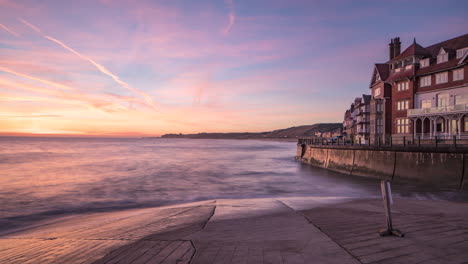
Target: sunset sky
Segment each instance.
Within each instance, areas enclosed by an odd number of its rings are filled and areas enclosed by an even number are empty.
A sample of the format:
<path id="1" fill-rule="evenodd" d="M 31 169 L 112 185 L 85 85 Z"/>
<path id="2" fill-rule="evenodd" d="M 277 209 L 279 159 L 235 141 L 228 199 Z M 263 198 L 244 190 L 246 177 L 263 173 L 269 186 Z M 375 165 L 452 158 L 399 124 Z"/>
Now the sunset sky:
<path id="1" fill-rule="evenodd" d="M 229 132 L 257 132 L 321 122 L 341 122 L 345 110 L 356 96 L 367 93 L 374 62 L 385 62 L 388 58 L 387 44 L 392 37 L 400 36 L 404 50 L 416 36 L 417 42 L 425 46 L 467 33 L 468 1 L 355 1 L 197 0 L 125 1 L 115 0 L 87 1 L 38 1 L 0 0 L 0 135 L 21 133 L 132 136 L 155 136 L 168 133 Z"/>

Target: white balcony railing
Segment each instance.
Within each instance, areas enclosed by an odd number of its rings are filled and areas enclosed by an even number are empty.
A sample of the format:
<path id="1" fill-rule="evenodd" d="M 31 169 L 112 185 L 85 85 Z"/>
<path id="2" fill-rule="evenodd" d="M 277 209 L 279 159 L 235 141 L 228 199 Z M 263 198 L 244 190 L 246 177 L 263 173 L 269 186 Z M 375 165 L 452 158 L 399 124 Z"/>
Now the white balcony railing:
<path id="1" fill-rule="evenodd" d="M 460 105 L 455 105 L 439 107 L 426 108 L 416 109 L 409 109 L 408 112 L 408 116 L 429 115 L 440 114 L 445 113 L 449 113 L 464 112 L 468 111 L 468 104 L 458 104 Z"/>

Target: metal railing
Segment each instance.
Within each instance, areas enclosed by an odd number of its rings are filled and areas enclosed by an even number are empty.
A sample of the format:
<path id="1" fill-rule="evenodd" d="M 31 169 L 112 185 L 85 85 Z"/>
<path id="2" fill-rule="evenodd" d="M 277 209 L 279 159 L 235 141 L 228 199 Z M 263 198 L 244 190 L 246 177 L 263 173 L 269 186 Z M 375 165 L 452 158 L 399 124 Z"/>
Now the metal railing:
<path id="1" fill-rule="evenodd" d="M 441 113 L 460 112 L 464 111 L 468 111 L 468 104 L 457 104 L 459 105 L 454 105 L 438 107 L 427 108 L 413 109 L 408 109 L 408 116 L 423 115 L 428 115 Z"/>
<path id="2" fill-rule="evenodd" d="M 298 138 L 298 144 L 316 145 L 357 146 L 408 146 L 419 147 L 423 146 L 425 147 L 429 146 L 436 147 L 440 146 L 453 147 L 462 146 L 466 147 L 468 144 L 468 136 L 436 136 L 432 138 L 424 138 L 419 135 L 413 136 L 394 137 L 390 136 L 384 137 L 366 138 L 350 139 L 342 137 L 327 138 L 323 137 Z"/>

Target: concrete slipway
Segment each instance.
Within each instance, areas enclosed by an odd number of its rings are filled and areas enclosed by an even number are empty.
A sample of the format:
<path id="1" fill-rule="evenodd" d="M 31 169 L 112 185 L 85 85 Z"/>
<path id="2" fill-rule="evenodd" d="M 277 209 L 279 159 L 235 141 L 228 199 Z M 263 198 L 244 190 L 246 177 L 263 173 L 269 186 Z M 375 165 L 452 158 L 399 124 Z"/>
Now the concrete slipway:
<path id="1" fill-rule="evenodd" d="M 221 200 L 201 202 L 163 207 L 125 210 L 116 212 L 93 213 L 67 216 L 40 222 L 34 225 L 0 233 L 0 263 L 340 263 L 468 263 L 468 204 L 440 201 L 396 200 L 394 207 L 394 225 L 405 233 L 405 238 L 389 237 L 379 237 L 378 230 L 385 225 L 381 199 L 362 199 L 297 197 L 299 198 Z"/>

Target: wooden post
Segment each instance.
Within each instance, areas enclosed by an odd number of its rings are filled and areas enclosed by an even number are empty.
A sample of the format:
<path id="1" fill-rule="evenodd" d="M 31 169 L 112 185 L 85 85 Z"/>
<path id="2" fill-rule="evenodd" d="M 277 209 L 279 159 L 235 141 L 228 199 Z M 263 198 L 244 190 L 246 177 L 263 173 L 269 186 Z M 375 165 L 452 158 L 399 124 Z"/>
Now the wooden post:
<path id="1" fill-rule="evenodd" d="M 421 136 L 418 136 L 418 147 L 422 146 L 421 145 Z"/>
<path id="2" fill-rule="evenodd" d="M 438 141 L 437 136 L 434 137 L 435 141 L 435 146 L 437 149 L 438 143 Z"/>
<path id="3" fill-rule="evenodd" d="M 456 137 L 457 136 L 453 136 L 453 144 L 455 148 L 457 146 Z"/>
<path id="4" fill-rule="evenodd" d="M 404 234 L 400 231 L 396 229 L 393 229 L 391 213 L 391 204 L 394 204 L 393 203 L 390 186 L 390 182 L 382 179 L 381 183 L 381 187 L 382 195 L 384 206 L 386 216 L 386 220 L 387 228 L 380 230 L 380 236 L 392 236 L 404 237 Z"/>
<path id="5" fill-rule="evenodd" d="M 359 138 L 359 144 L 361 147 L 361 138 Z"/>
<path id="6" fill-rule="evenodd" d="M 403 140 L 403 146 L 406 146 L 406 138 L 404 135 Z"/>

